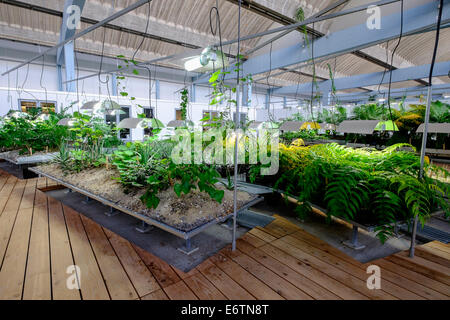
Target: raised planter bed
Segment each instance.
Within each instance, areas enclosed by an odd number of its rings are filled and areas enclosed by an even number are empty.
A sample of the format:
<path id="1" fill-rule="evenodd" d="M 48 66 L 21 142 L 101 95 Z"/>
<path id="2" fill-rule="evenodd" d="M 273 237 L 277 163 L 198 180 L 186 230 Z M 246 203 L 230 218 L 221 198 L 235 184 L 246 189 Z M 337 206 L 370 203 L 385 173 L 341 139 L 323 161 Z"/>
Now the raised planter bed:
<path id="1" fill-rule="evenodd" d="M 57 155 L 57 152 L 50 153 L 38 152 L 32 155 L 20 155 L 18 150 L 14 150 L 0 153 L 0 159 L 1 159 L 7 162 L 7 166 L 1 166 L 7 171 L 21 179 L 33 178 L 37 175 L 28 169 L 39 164 L 49 162 Z"/>
<path id="2" fill-rule="evenodd" d="M 190 254 L 199 249 L 191 247 L 191 238 L 213 225 L 221 223 L 232 217 L 233 213 L 232 191 L 225 190 L 225 195 L 221 204 L 214 201 L 209 196 L 198 191 L 193 192 L 188 195 L 182 195 L 179 199 L 173 190 L 169 189 L 159 194 L 161 201 L 157 209 L 148 209 L 139 199 L 144 190 L 140 190 L 134 193 L 125 194 L 120 184 L 112 178 L 116 172 L 112 170 L 100 169 L 87 170 L 78 174 L 64 176 L 60 170 L 53 164 L 29 169 L 35 173 L 53 180 L 59 184 L 84 195 L 90 199 L 94 199 L 110 207 L 110 211 L 104 214 L 114 215 L 116 210 L 137 218 L 142 224 L 136 229 L 141 232 L 148 232 L 150 225 L 159 228 L 185 240 L 185 247 L 178 249 L 184 253 Z M 240 212 L 261 201 L 260 197 L 239 190 L 238 195 L 238 207 Z"/>

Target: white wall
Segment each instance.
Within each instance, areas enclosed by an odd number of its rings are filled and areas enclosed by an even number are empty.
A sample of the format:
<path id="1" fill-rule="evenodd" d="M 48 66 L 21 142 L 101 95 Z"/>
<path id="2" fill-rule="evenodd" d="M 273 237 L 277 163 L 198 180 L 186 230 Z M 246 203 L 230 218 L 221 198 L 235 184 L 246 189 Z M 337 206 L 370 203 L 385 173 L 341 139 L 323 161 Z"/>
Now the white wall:
<path id="1" fill-rule="evenodd" d="M 35 100 L 56 102 L 56 106 L 58 111 L 67 106 L 74 101 L 79 101 L 70 112 L 78 111 L 79 107 L 85 102 L 93 100 L 103 100 L 110 96 L 113 100 L 124 106 L 131 106 L 131 116 L 135 117 L 142 111 L 137 105 L 154 108 L 155 116 L 165 124 L 175 119 L 175 110 L 180 108 L 180 92 L 185 85 L 184 83 L 178 83 L 165 79 L 159 80 L 159 99 L 156 101 L 156 82 L 152 75 L 151 104 L 149 100 L 149 85 L 148 76 L 144 69 L 138 76 L 127 76 L 125 80 L 118 80 L 118 92 L 122 91 L 123 84 L 130 97 L 136 97 L 132 102 L 128 97 L 116 96 L 113 91 L 111 75 L 108 83 L 101 83 L 97 76 L 78 81 L 76 92 L 58 91 L 57 68 L 49 62 L 43 67 L 38 60 L 37 63 L 23 67 L 5 76 L 0 76 L 0 116 L 5 115 L 10 109 L 19 110 L 19 100 Z M 195 102 L 191 102 L 188 111 L 188 118 L 195 122 L 203 118 L 203 110 L 212 110 L 223 111 L 226 106 L 209 106 L 211 88 L 204 86 L 195 86 Z M 267 113 L 265 104 L 267 99 L 264 94 L 252 92 L 251 103 L 249 107 L 241 107 L 241 112 L 246 113 L 249 120 L 258 120 L 258 112 Z M 0 56 L 0 74 L 18 64 L 19 60 L 7 56 Z M 271 112 L 278 113 L 272 109 L 283 108 L 281 97 L 271 96 L 271 102 L 278 102 L 271 106 Z M 76 77 L 82 77 L 99 71 L 85 68 L 77 72 Z M 132 130 L 132 139 L 141 139 L 143 134 L 141 130 Z M 106 82 L 107 76 L 101 75 L 101 80 Z M 276 117 L 280 118 L 281 112 Z"/>

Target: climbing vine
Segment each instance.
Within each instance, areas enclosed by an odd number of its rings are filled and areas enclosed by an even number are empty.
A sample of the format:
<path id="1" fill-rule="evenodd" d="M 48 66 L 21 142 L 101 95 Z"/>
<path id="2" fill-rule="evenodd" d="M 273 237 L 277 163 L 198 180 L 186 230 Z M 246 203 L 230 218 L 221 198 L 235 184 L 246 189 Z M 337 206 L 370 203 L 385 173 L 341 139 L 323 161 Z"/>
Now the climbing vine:
<path id="1" fill-rule="evenodd" d="M 181 110 L 181 120 L 185 121 L 187 117 L 187 109 L 189 102 L 189 93 L 187 88 L 184 88 L 181 92 L 181 100 L 180 104 Z"/>

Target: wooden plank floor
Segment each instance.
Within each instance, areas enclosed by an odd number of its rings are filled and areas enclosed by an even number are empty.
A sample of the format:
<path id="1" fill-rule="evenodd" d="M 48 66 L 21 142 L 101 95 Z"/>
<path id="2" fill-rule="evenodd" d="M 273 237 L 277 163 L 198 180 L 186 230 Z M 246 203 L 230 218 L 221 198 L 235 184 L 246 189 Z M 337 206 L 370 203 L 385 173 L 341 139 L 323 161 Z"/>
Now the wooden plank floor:
<path id="1" fill-rule="evenodd" d="M 0 299 L 232 299 L 297 299 L 301 300 L 324 299 L 450 299 L 450 246 L 435 241 L 416 248 L 416 258 L 410 259 L 405 251 L 364 265 L 280 217 L 265 228 L 255 228 L 238 240 L 237 251 L 233 252 L 227 247 L 186 274 L 175 268 L 57 201 L 46 196 L 39 188 L 55 186 L 53 182 L 44 178 L 19 180 L 0 170 Z M 368 290 L 366 283 L 368 276 L 366 269 L 371 263 L 381 267 L 381 290 Z M 73 265 L 79 266 L 81 273 L 79 279 L 74 272 Z M 80 283 L 81 289 L 68 289 L 66 284 L 73 285 Z"/>

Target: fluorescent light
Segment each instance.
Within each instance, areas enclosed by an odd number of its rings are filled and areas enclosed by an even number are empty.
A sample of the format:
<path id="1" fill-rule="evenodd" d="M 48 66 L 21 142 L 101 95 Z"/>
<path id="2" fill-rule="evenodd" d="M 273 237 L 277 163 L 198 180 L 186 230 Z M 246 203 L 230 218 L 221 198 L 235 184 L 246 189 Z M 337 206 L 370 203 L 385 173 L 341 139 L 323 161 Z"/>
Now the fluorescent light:
<path id="1" fill-rule="evenodd" d="M 379 98 L 378 101 L 380 102 L 384 102 L 387 100 L 384 98 Z"/>
<path id="2" fill-rule="evenodd" d="M 201 65 L 199 57 L 196 57 L 186 61 L 184 65 L 185 69 L 188 71 L 193 71 L 202 68 L 203 66 Z"/>

